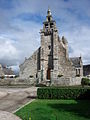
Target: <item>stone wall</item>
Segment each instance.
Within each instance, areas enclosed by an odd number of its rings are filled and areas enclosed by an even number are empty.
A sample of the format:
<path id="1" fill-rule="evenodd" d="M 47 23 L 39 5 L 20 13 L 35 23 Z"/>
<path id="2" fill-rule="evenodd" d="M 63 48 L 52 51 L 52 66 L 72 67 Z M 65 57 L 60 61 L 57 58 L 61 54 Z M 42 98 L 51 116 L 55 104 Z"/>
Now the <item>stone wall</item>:
<path id="1" fill-rule="evenodd" d="M 62 41 L 62 39 L 60 40 L 57 33 L 55 33 L 54 36 L 54 51 L 53 49 L 54 53 L 54 63 L 53 76 L 54 80 L 56 77 L 56 80 L 58 75 L 62 75 L 66 77 L 66 76 L 69 77 L 75 77 L 76 75 L 76 70 L 74 66 L 72 64 L 69 58 L 68 53 L 68 46 L 67 48 L 68 45 L 66 41 Z"/>
<path id="2" fill-rule="evenodd" d="M 50 55 L 49 45 L 50 47 L 51 45 L 51 36 L 47 35 L 48 36 L 44 36 L 43 32 L 41 35 L 41 70 L 43 70 L 43 80 L 46 80 L 47 73 L 48 65 L 48 55 Z"/>
<path id="3" fill-rule="evenodd" d="M 1 64 L 0 65 L 0 76 L 4 76 L 5 75 Z"/>
<path id="4" fill-rule="evenodd" d="M 39 61 L 38 63 L 37 65 L 37 60 L 39 59 L 38 56 L 39 49 L 37 50 L 36 50 L 32 56 L 24 61 L 24 63 L 20 65 L 20 75 L 19 73 L 20 78 L 24 78 L 22 79 L 26 78 L 24 79 L 29 78 L 31 77 L 36 78 L 37 68 L 38 67 L 40 66 L 38 65 L 39 64 Z"/>
<path id="5" fill-rule="evenodd" d="M 36 82 L 34 78 L 25 79 L 15 78 L 10 78 L 6 79 L 0 79 L 0 86 L 28 86 L 35 85 L 35 81 Z"/>
<path id="6" fill-rule="evenodd" d="M 61 78 L 53 79 L 51 81 L 51 85 L 58 86 L 76 86 L 74 85 L 78 86 L 76 85 L 81 85 L 81 77 L 72 77 L 74 78 L 70 77 L 65 77 L 67 78 L 63 77 L 59 77 Z"/>

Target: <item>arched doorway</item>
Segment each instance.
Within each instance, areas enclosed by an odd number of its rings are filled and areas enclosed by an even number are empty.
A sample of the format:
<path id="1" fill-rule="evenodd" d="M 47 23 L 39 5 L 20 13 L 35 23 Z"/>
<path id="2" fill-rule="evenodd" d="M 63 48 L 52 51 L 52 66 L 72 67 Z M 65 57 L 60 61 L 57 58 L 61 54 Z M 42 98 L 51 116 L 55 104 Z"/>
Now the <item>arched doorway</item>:
<path id="1" fill-rule="evenodd" d="M 51 76 L 51 70 L 52 69 L 48 68 L 47 73 L 47 79 L 50 80 Z"/>

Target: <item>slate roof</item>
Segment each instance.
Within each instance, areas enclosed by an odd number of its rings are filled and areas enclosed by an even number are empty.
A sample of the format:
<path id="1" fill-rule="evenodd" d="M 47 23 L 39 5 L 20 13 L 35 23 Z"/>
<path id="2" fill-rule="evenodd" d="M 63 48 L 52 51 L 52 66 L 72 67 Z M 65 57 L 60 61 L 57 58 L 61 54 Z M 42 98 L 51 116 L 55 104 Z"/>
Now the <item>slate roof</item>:
<path id="1" fill-rule="evenodd" d="M 12 69 L 0 64 L 0 76 L 9 75 L 15 75 L 13 70 Z"/>
<path id="2" fill-rule="evenodd" d="M 14 75 L 14 71 L 13 73 L 12 69 L 4 67 L 3 66 L 3 71 L 5 75 Z"/>
<path id="3" fill-rule="evenodd" d="M 85 76 L 90 75 L 90 64 L 88 65 L 83 65 L 83 75 Z"/>
<path id="4" fill-rule="evenodd" d="M 71 60 L 71 61 L 75 67 L 81 67 L 80 62 L 81 64 L 81 57 L 74 57 L 69 59 Z"/>

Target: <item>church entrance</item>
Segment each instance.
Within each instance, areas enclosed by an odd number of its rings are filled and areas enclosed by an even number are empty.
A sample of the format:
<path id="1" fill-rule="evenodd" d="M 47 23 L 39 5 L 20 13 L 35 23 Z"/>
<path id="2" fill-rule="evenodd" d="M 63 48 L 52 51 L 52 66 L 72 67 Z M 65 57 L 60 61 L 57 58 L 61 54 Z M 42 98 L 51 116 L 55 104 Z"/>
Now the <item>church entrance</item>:
<path id="1" fill-rule="evenodd" d="M 52 69 L 48 68 L 47 73 L 47 79 L 50 80 L 51 76 L 51 70 Z"/>

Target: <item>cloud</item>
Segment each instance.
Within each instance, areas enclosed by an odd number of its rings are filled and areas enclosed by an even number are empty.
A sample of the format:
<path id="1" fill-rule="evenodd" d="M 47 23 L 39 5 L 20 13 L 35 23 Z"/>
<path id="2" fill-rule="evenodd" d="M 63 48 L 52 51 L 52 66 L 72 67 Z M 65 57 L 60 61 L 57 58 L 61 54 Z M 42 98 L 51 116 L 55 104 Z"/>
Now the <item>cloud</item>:
<path id="1" fill-rule="evenodd" d="M 90 46 L 89 48 L 90 44 L 89 45 L 90 41 L 90 27 L 88 26 L 79 26 L 73 29 L 75 30 L 71 31 L 70 31 L 62 33 L 63 35 L 64 33 L 64 37 L 65 35 L 69 43 L 70 49 L 70 56 L 74 56 L 73 57 L 82 55 L 84 64 L 90 63 L 90 56 L 89 58 Z"/>
<path id="2" fill-rule="evenodd" d="M 5 36 L 0 36 L 0 63 L 5 64 L 6 63 L 8 65 L 17 64 L 19 55 L 19 51 L 15 48 L 14 44 L 16 43 Z"/>
<path id="3" fill-rule="evenodd" d="M 31 21 L 33 22 L 26 22 L 19 20 L 15 20 L 14 24 L 12 24 L 10 25 L 14 28 L 17 28 L 17 30 L 15 29 L 16 30 L 11 30 L 5 35 L 6 34 L 1 34 L 0 37 L 0 47 L 1 45 L 0 53 L 4 52 L 3 53 L 5 54 L 2 54 L 0 58 L 0 62 L 4 64 L 5 63 L 9 65 L 15 65 L 20 64 L 24 61 L 25 57 L 29 57 L 40 45 L 40 32 L 39 34 L 40 29 L 40 25 L 39 25 L 35 22 Z M 12 33 L 12 34 L 9 33 L 13 32 Z"/>
<path id="4" fill-rule="evenodd" d="M 39 1 L 33 0 L 0 0 L 0 48 L 1 46 L 0 53 L 1 54 L 0 61 L 1 63 L 10 65 L 14 66 L 20 64 L 24 61 L 25 57 L 29 57 L 40 45 L 40 36 L 39 32 L 40 30 L 43 26 L 42 22 L 46 19 L 46 13 L 49 5 L 52 12 L 53 17 L 56 21 L 57 27 L 59 30 L 60 38 L 63 34 L 66 37 L 69 43 L 69 48 L 70 56 L 78 56 L 82 54 L 84 62 L 84 64 L 90 63 L 90 58 L 88 54 L 90 51 L 89 47 L 90 43 L 90 34 L 89 36 L 90 30 L 90 0 L 44 0 L 46 1 L 38 0 Z"/>

